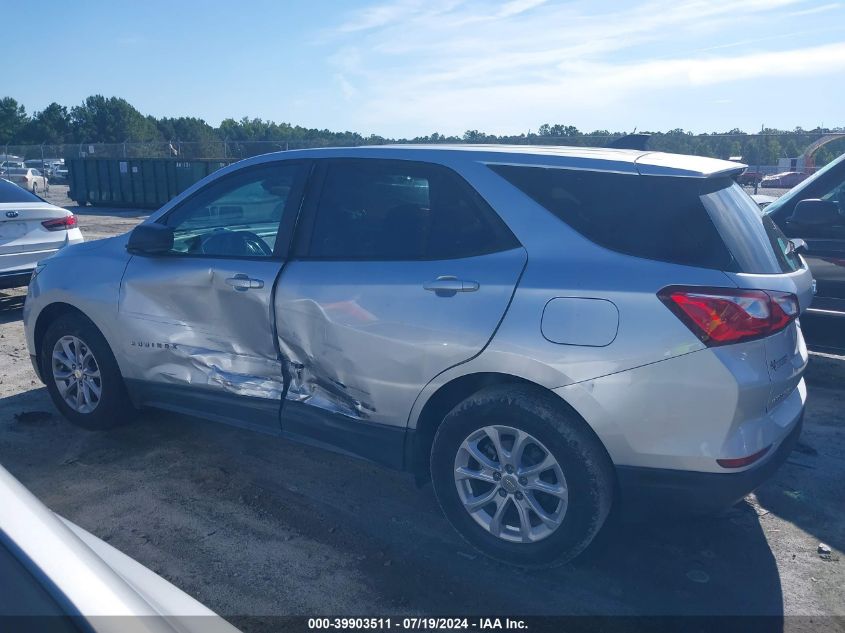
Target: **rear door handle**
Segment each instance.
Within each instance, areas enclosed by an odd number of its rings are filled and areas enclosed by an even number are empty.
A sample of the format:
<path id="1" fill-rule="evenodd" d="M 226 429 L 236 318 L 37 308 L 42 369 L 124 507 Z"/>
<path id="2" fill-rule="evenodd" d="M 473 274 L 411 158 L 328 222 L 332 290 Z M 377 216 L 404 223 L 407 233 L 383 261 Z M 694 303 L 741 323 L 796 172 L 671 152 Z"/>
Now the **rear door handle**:
<path id="1" fill-rule="evenodd" d="M 454 276 L 445 275 L 437 277 L 434 281 L 427 282 L 423 285 L 424 289 L 428 291 L 432 291 L 441 296 L 450 296 L 458 292 L 473 292 L 478 290 L 479 286 L 478 282 L 466 280 L 461 280 Z"/>
<path id="2" fill-rule="evenodd" d="M 237 274 L 232 277 L 224 279 L 226 283 L 238 291 L 246 291 L 250 289 L 259 289 L 264 287 L 264 283 L 263 280 L 251 278 L 245 274 Z"/>

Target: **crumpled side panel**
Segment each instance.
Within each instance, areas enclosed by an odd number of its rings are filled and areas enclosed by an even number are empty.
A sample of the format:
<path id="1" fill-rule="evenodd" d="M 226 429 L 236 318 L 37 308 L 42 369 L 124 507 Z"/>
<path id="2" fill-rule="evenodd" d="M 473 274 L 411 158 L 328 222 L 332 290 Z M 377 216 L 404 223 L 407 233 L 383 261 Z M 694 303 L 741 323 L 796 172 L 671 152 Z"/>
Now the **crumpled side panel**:
<path id="1" fill-rule="evenodd" d="M 266 261 L 221 261 L 212 266 L 200 259 L 177 260 L 135 257 L 130 263 L 122 285 L 120 309 L 123 338 L 120 348 L 131 379 L 187 386 L 198 386 L 233 394 L 281 401 L 284 391 L 283 369 L 275 346 L 271 315 L 271 299 L 272 285 L 280 264 Z M 238 292 L 230 283 L 231 279 L 244 274 L 264 282 L 263 287 Z"/>
<path id="2" fill-rule="evenodd" d="M 289 383 L 286 399 L 299 402 L 355 418 L 368 419 L 376 412 L 364 379 L 365 373 L 357 366 L 354 358 L 340 340 L 334 340 L 333 336 L 337 334 L 337 326 L 316 302 L 305 300 L 285 304 L 283 308 L 284 336 L 279 336 L 279 342 Z M 359 363 L 372 359 L 368 356 L 358 356 Z"/>

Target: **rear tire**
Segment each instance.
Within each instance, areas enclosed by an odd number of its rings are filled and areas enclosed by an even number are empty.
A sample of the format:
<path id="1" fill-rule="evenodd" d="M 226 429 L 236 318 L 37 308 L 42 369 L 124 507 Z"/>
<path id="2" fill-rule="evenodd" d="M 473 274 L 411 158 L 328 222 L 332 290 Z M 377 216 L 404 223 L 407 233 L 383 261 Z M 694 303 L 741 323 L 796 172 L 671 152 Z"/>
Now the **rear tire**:
<path id="1" fill-rule="evenodd" d="M 556 396 L 530 386 L 498 386 L 484 389 L 464 400 L 445 417 L 435 436 L 431 456 L 431 471 L 435 494 L 447 518 L 460 535 L 481 553 L 506 563 L 528 567 L 552 567 L 568 562 L 584 550 L 598 533 L 611 509 L 614 485 L 613 466 L 602 444 L 581 418 Z"/>
<path id="2" fill-rule="evenodd" d="M 137 412 L 132 405 L 117 363 L 109 346 L 102 334 L 92 322 L 81 314 L 65 314 L 49 325 L 43 339 L 40 355 L 40 368 L 52 400 L 63 416 L 76 425 L 91 430 L 102 430 L 122 425 L 132 420 Z"/>
<path id="3" fill-rule="evenodd" d="M 37 184 L 33 182 L 31 189 L 31 190 L 33 194 L 37 194 L 38 190 Z"/>

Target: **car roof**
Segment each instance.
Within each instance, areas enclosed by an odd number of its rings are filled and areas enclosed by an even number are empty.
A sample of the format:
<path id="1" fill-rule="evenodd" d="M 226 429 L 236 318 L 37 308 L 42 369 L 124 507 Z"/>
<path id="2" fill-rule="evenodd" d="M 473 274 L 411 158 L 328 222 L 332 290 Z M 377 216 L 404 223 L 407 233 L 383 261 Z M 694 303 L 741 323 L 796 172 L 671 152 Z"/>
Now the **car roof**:
<path id="1" fill-rule="evenodd" d="M 646 151 L 605 148 L 558 146 L 447 144 L 432 145 L 397 144 L 393 145 L 326 148 L 283 151 L 243 160 L 243 165 L 280 159 L 309 158 L 377 158 L 427 161 L 437 163 L 452 164 L 468 161 L 489 164 L 526 165 L 558 168 L 566 168 L 646 175 L 676 176 L 702 178 L 740 173 L 747 165 L 730 161 L 695 156 Z"/>

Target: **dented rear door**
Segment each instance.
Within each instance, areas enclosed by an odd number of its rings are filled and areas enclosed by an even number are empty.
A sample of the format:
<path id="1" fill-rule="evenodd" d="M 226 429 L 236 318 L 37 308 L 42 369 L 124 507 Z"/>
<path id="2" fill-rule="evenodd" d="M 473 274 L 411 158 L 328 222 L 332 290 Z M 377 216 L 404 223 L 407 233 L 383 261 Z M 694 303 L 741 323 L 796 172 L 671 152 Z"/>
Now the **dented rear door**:
<path id="1" fill-rule="evenodd" d="M 283 266 L 292 218 L 297 213 L 307 164 L 283 160 L 238 170 L 210 183 L 158 221 L 174 227 L 174 249 L 163 255 L 133 255 L 127 266 L 120 290 L 119 315 L 124 336 L 118 345 L 129 384 L 144 404 L 210 417 L 239 425 L 278 432 L 284 381 L 273 325 L 273 288 Z"/>
<path id="2" fill-rule="evenodd" d="M 526 261 L 526 253 L 495 213 L 459 175 L 443 167 L 407 161 L 367 160 L 332 160 L 318 169 L 318 196 L 309 196 L 297 239 L 297 254 L 284 266 L 275 298 L 278 337 L 288 382 L 282 414 L 282 430 L 398 467 L 410 409 L 422 389 L 436 375 L 479 354 L 493 335 L 508 306 Z"/>

